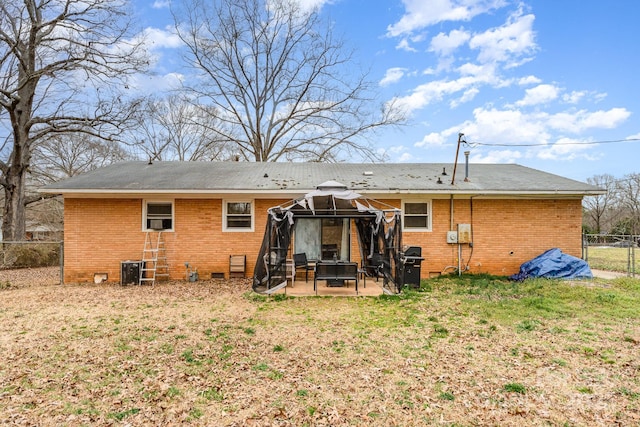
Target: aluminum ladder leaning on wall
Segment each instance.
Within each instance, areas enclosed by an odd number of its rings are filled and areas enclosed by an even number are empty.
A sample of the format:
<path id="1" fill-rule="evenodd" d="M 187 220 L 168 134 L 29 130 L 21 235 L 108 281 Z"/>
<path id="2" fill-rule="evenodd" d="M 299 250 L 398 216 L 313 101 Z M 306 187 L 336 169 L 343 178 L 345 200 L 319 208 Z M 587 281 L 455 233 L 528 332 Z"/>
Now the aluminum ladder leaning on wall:
<path id="1" fill-rule="evenodd" d="M 148 230 L 145 237 L 145 241 L 143 250 L 142 263 L 139 280 L 140 285 L 148 283 L 153 286 L 159 277 L 169 278 L 169 274 L 164 241 L 162 231 L 153 232 Z M 155 240 L 153 235 L 157 233 L 157 237 Z"/>

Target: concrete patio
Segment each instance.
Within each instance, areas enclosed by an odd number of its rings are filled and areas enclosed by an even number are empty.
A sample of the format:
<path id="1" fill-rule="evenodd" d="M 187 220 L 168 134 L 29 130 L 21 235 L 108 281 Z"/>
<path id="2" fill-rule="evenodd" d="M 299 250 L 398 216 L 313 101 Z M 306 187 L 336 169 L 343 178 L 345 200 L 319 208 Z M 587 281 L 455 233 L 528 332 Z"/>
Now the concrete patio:
<path id="1" fill-rule="evenodd" d="M 317 296 L 379 296 L 383 294 L 383 283 L 382 279 L 376 280 L 375 278 L 367 277 L 365 287 L 365 279 L 359 279 L 358 284 L 358 291 L 356 294 L 355 281 L 347 281 L 344 286 L 327 286 L 326 281 L 322 280 L 318 280 L 317 287 Z M 305 281 L 304 275 L 299 275 L 294 282 L 292 286 L 290 281 L 286 287 L 275 292 L 272 294 L 285 294 L 289 296 L 316 296 L 314 289 L 314 281 L 311 273 L 308 281 Z"/>

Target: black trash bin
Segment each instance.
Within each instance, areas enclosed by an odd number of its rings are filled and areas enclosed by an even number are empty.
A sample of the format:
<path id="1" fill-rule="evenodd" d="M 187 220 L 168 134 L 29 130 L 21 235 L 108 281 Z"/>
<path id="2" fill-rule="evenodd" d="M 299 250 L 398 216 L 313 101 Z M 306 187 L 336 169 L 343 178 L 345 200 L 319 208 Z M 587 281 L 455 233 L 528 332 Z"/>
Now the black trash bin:
<path id="1" fill-rule="evenodd" d="M 421 255 L 421 247 L 412 247 L 407 248 L 404 254 L 404 264 L 403 268 L 404 276 L 404 285 L 409 285 L 414 288 L 420 288 L 421 263 L 424 259 Z"/>

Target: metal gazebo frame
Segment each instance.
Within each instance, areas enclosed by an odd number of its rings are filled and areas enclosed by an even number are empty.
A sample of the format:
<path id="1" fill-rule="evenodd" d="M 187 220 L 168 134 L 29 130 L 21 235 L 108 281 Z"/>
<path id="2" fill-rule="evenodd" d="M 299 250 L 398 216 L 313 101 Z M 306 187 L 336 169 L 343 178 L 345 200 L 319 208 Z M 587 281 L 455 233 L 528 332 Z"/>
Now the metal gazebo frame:
<path id="1" fill-rule="evenodd" d="M 286 259 L 298 218 L 347 218 L 354 221 L 357 233 L 361 259 L 366 260 L 376 259 L 379 263 L 377 272 L 383 276 L 383 290 L 387 293 L 399 293 L 403 287 L 402 248 L 402 236 L 401 211 L 376 200 L 369 199 L 348 189 L 340 183 L 330 181 L 321 185 L 315 190 L 282 206 L 276 206 L 269 209 L 265 233 L 255 266 L 253 281 L 253 290 L 258 293 L 269 294 L 286 287 Z"/>

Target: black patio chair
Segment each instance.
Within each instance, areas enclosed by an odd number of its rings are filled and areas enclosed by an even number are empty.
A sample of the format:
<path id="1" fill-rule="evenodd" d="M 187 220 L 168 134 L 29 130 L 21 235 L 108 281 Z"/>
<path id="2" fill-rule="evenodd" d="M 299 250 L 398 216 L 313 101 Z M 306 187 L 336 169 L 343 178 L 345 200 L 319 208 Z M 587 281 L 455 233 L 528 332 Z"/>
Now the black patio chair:
<path id="1" fill-rule="evenodd" d="M 384 272 L 385 262 L 382 254 L 377 253 L 373 253 L 363 264 L 363 269 L 365 274 L 370 277 L 375 277 L 377 282 L 379 277 L 384 277 Z"/>
<path id="2" fill-rule="evenodd" d="M 307 258 L 306 253 L 298 253 L 293 255 L 294 262 L 296 274 L 298 270 L 305 270 L 305 282 L 308 282 L 308 272 L 313 271 L 314 267 L 309 265 Z"/>

